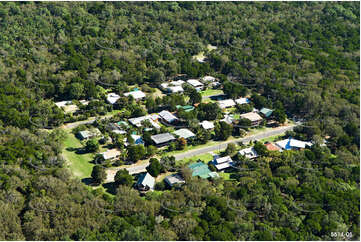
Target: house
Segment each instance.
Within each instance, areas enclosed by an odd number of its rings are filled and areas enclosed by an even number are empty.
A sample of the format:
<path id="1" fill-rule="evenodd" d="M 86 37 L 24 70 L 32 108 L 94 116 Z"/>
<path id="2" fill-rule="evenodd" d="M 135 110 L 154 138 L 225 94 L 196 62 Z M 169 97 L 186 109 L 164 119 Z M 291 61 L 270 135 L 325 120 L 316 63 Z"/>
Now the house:
<path id="1" fill-rule="evenodd" d="M 120 156 L 121 152 L 116 149 L 112 149 L 108 150 L 104 152 L 100 153 L 104 159 L 105 160 L 112 160 Z"/>
<path id="2" fill-rule="evenodd" d="M 166 110 L 164 110 L 160 112 L 159 115 L 159 116 L 167 122 L 170 123 L 177 121 L 178 119 L 177 117 L 168 111 Z"/>
<path id="3" fill-rule="evenodd" d="M 260 114 L 261 113 L 267 118 L 271 116 L 273 112 L 273 110 L 267 108 L 263 108 L 260 110 Z"/>
<path id="4" fill-rule="evenodd" d="M 163 134 L 152 135 L 151 138 L 154 143 L 158 146 L 162 146 L 166 145 L 170 142 L 176 139 L 175 138 L 175 137 L 169 133 L 161 133 Z"/>
<path id="5" fill-rule="evenodd" d="M 236 99 L 235 102 L 240 105 L 245 104 L 251 103 L 249 102 L 251 101 L 247 98 L 238 98 L 240 99 Z"/>
<path id="6" fill-rule="evenodd" d="M 168 88 L 169 84 L 168 82 L 165 82 L 160 84 L 160 88 L 163 90 L 166 90 Z"/>
<path id="7" fill-rule="evenodd" d="M 176 184 L 181 184 L 185 183 L 185 181 L 181 175 L 179 174 L 173 174 L 171 175 L 170 175 L 164 178 L 164 181 L 171 187 Z"/>
<path id="8" fill-rule="evenodd" d="M 233 165 L 233 161 L 230 156 L 227 156 L 223 157 L 218 158 L 220 157 L 218 157 L 213 160 L 213 162 L 214 166 L 218 169 L 216 170 L 221 170 L 231 167 Z"/>
<path id="9" fill-rule="evenodd" d="M 203 84 L 196 79 L 191 79 L 187 80 L 187 83 L 197 90 L 197 91 L 201 91 L 204 87 L 204 84 Z"/>
<path id="10" fill-rule="evenodd" d="M 77 105 L 73 104 L 72 105 L 72 101 L 60 101 L 62 102 L 57 102 L 54 104 L 58 107 L 63 109 L 65 113 L 73 113 L 79 109 Z"/>
<path id="11" fill-rule="evenodd" d="M 197 176 L 202 178 L 206 178 L 213 177 L 211 178 L 218 177 L 218 174 L 215 172 L 211 172 L 208 167 L 209 166 L 201 162 L 197 162 L 197 163 L 190 164 L 188 167 L 190 168 L 192 172 L 192 176 Z"/>
<path id="12" fill-rule="evenodd" d="M 225 114 L 223 119 L 219 120 L 225 122 L 228 124 L 232 124 L 234 122 L 234 118 L 227 114 Z"/>
<path id="13" fill-rule="evenodd" d="M 114 133 L 119 134 L 126 134 L 127 132 L 121 128 L 121 126 L 117 123 L 109 123 L 107 127 L 107 129 Z"/>
<path id="14" fill-rule="evenodd" d="M 170 85 L 175 86 L 181 86 L 186 82 L 182 80 L 176 80 L 178 81 L 174 81 L 170 82 Z"/>
<path id="15" fill-rule="evenodd" d="M 182 86 L 169 86 L 165 89 L 170 93 L 180 93 L 184 92 L 184 88 L 183 90 Z"/>
<path id="16" fill-rule="evenodd" d="M 144 144 L 144 141 L 143 141 L 141 136 L 140 135 L 132 134 L 130 135 L 134 141 L 134 144 L 137 145 Z"/>
<path id="17" fill-rule="evenodd" d="M 90 101 L 84 100 L 79 100 L 79 101 L 82 105 L 87 106 L 88 105 Z"/>
<path id="18" fill-rule="evenodd" d="M 217 79 L 215 77 L 209 76 L 204 76 L 202 79 L 202 81 L 207 82 L 213 82 Z"/>
<path id="19" fill-rule="evenodd" d="M 251 125 L 253 126 L 257 126 L 261 123 L 262 119 L 262 117 L 258 114 L 254 112 L 250 112 L 248 113 L 242 114 L 241 113 L 240 118 L 247 119 L 251 121 Z"/>
<path id="20" fill-rule="evenodd" d="M 311 146 L 313 145 L 312 142 L 307 142 L 294 139 L 290 137 L 290 138 L 275 142 L 277 143 L 275 144 L 283 150 L 299 149 L 303 149 L 307 147 L 307 146 Z"/>
<path id="21" fill-rule="evenodd" d="M 146 94 L 139 90 L 134 90 L 136 91 L 132 91 L 130 92 L 124 93 L 124 96 L 129 97 L 127 96 L 132 96 L 135 100 L 139 100 L 143 99 L 146 95 Z"/>
<path id="22" fill-rule="evenodd" d="M 160 117 L 156 114 L 152 114 L 148 115 L 135 118 L 131 118 L 127 120 L 133 125 L 137 127 L 141 127 L 143 121 L 148 120 L 154 128 L 159 129 L 160 129 L 160 127 L 158 123 L 156 122 L 159 118 Z"/>
<path id="23" fill-rule="evenodd" d="M 244 156 L 249 159 L 254 159 L 258 157 L 258 155 L 256 151 L 253 147 L 251 147 L 243 149 L 238 152 L 239 154 Z"/>
<path id="24" fill-rule="evenodd" d="M 214 124 L 212 122 L 205 120 L 201 122 L 200 121 L 200 125 L 201 125 L 203 129 L 208 130 L 209 130 L 214 128 Z"/>
<path id="25" fill-rule="evenodd" d="M 183 109 L 185 112 L 189 112 L 195 109 L 193 106 L 189 105 L 181 106 L 182 105 L 177 105 L 176 107 L 179 111 L 179 109 Z"/>
<path id="26" fill-rule="evenodd" d="M 228 108 L 236 106 L 236 102 L 235 104 L 234 100 L 230 99 L 225 99 L 227 100 L 222 100 L 218 101 L 218 104 L 222 110 L 223 109 Z"/>
<path id="27" fill-rule="evenodd" d="M 81 140 L 83 140 L 91 138 L 98 136 L 102 135 L 101 134 L 101 132 L 96 128 L 92 130 L 89 130 L 79 131 L 77 135 Z"/>
<path id="28" fill-rule="evenodd" d="M 113 104 L 115 104 L 120 97 L 118 94 L 114 93 L 108 93 L 107 95 L 107 99 L 108 103 Z"/>
<path id="29" fill-rule="evenodd" d="M 266 142 L 264 145 L 266 146 L 267 150 L 272 151 L 279 151 L 280 149 L 281 148 L 276 145 L 270 142 Z"/>
<path id="30" fill-rule="evenodd" d="M 195 137 L 196 135 L 188 129 L 182 128 L 184 129 L 179 129 L 172 133 L 175 134 L 176 136 L 180 136 L 178 137 L 182 138 L 186 139 Z"/>
<path id="31" fill-rule="evenodd" d="M 146 191 L 153 190 L 155 183 L 155 178 L 153 177 L 148 173 L 144 173 L 140 175 L 136 184 L 135 185 L 136 189 L 138 189 L 140 191 Z"/>

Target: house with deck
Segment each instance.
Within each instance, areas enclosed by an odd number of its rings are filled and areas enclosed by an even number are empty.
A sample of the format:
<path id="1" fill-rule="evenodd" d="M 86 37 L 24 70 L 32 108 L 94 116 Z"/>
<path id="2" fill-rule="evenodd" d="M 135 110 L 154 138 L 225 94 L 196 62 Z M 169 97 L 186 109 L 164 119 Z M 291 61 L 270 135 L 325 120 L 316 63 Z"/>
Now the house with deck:
<path id="1" fill-rule="evenodd" d="M 250 112 L 248 113 L 242 114 L 241 113 L 240 118 L 247 119 L 251 121 L 251 125 L 254 126 L 258 126 L 261 122 L 263 120 L 261 116 L 255 112 Z"/>

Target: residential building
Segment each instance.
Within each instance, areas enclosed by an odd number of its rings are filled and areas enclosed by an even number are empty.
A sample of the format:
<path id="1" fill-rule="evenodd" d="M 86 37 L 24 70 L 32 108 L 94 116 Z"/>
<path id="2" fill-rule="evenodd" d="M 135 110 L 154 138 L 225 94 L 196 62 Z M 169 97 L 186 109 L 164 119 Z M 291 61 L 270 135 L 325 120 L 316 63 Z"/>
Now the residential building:
<path id="1" fill-rule="evenodd" d="M 225 114 L 223 119 L 219 120 L 225 122 L 228 124 L 233 124 L 234 120 L 234 118 L 227 114 Z"/>
<path id="2" fill-rule="evenodd" d="M 92 130 L 89 130 L 79 131 L 77 135 L 79 139 L 83 140 L 85 139 L 89 139 L 94 137 L 102 135 L 101 134 L 101 132 L 96 128 Z"/>
<path id="3" fill-rule="evenodd" d="M 261 113 L 267 118 L 271 116 L 273 112 L 273 110 L 267 108 L 263 108 L 260 110 L 260 114 Z"/>
<path id="4" fill-rule="evenodd" d="M 170 82 L 170 85 L 175 86 L 181 86 L 186 82 L 182 80 L 176 80 L 178 81 L 174 81 Z"/>
<path id="5" fill-rule="evenodd" d="M 130 135 L 134 141 L 134 144 L 137 145 L 144 144 L 144 141 L 143 141 L 141 136 L 139 135 L 134 134 Z"/>
<path id="6" fill-rule="evenodd" d="M 135 100 L 139 100 L 143 99 L 146 95 L 146 94 L 139 90 L 134 90 L 136 91 L 132 91 L 130 92 L 124 93 L 124 96 L 129 97 L 127 96 L 132 96 Z"/>
<path id="7" fill-rule="evenodd" d="M 311 146 L 313 145 L 312 142 L 307 142 L 294 139 L 290 137 L 290 138 L 275 142 L 277 143 L 275 144 L 283 150 L 289 150 L 294 149 L 298 150 L 299 149 L 303 149 L 307 147 L 307 146 Z"/>
<path id="8" fill-rule="evenodd" d="M 202 81 L 207 82 L 213 82 L 217 79 L 215 77 L 209 76 L 204 76 L 202 79 Z"/>
<path id="9" fill-rule="evenodd" d="M 180 93 L 184 92 L 184 88 L 183 90 L 182 86 L 169 86 L 165 89 L 170 93 Z"/>
<path id="10" fill-rule="evenodd" d="M 179 129 L 172 133 L 175 134 L 176 136 L 180 136 L 178 137 L 186 139 L 193 138 L 196 136 L 196 135 L 188 129 L 184 128 L 183 129 Z"/>
<path id="11" fill-rule="evenodd" d="M 108 130 L 114 133 L 119 134 L 126 134 L 127 132 L 121 128 L 121 126 L 117 123 L 109 123 L 107 127 Z"/>
<path id="12" fill-rule="evenodd" d="M 191 79 L 187 80 L 188 85 L 189 84 L 198 91 L 200 91 L 204 88 L 204 84 L 203 84 L 196 79 Z"/>
<path id="13" fill-rule="evenodd" d="M 240 117 L 244 119 L 247 119 L 251 121 L 251 125 L 253 126 L 257 126 L 261 123 L 262 119 L 262 117 L 258 114 L 254 112 L 248 112 L 250 113 L 241 114 Z"/>
<path id="14" fill-rule="evenodd" d="M 107 95 L 107 99 L 108 103 L 113 104 L 117 103 L 116 102 L 120 97 L 118 94 L 114 93 L 108 93 Z"/>
<path id="15" fill-rule="evenodd" d="M 230 167 L 233 165 L 233 161 L 230 156 L 227 156 L 223 157 L 218 158 L 220 157 L 218 157 L 213 160 L 213 163 L 214 165 L 219 171 Z"/>
<path id="16" fill-rule="evenodd" d="M 112 160 L 120 156 L 121 152 L 116 149 L 112 149 L 108 150 L 104 152 L 100 153 L 104 159 L 105 160 Z"/>
<path id="17" fill-rule="evenodd" d="M 185 183 L 185 181 L 181 175 L 179 174 L 173 174 L 171 175 L 170 175 L 164 178 L 164 181 L 171 187 L 176 184 L 181 184 Z"/>
<path id="18" fill-rule="evenodd" d="M 200 125 L 201 125 L 203 129 L 208 130 L 210 130 L 214 128 L 214 126 L 213 122 L 212 122 L 205 120 L 201 122 L 200 121 Z"/>
<path id="19" fill-rule="evenodd" d="M 160 117 L 156 114 L 152 114 L 148 115 L 135 118 L 131 118 L 127 120 L 133 125 L 137 127 L 141 127 L 142 126 L 142 122 L 146 120 L 150 120 L 149 121 L 154 128 L 159 129 L 161 128 L 157 122 L 157 121 L 159 118 Z"/>
<path id="20" fill-rule="evenodd" d="M 148 173 L 144 173 L 140 175 L 138 180 L 136 184 L 135 185 L 136 189 L 138 189 L 140 191 L 146 191 L 153 190 L 154 188 L 155 182 L 155 178 L 153 177 Z"/>
<path id="21" fill-rule="evenodd" d="M 253 147 L 248 147 L 250 148 L 246 148 L 239 151 L 239 154 L 244 156 L 249 159 L 254 159 L 258 157 L 258 155 L 256 151 Z"/>
<path id="22" fill-rule="evenodd" d="M 230 99 L 225 99 L 227 100 L 220 100 L 219 99 L 218 104 L 222 110 L 223 109 L 228 108 L 236 106 L 236 102 L 235 104 L 234 100 Z"/>
<path id="23" fill-rule="evenodd" d="M 162 146 L 166 145 L 170 142 L 176 139 L 175 138 L 175 137 L 169 133 L 161 133 L 163 134 L 159 134 L 151 136 L 152 141 L 158 146 Z"/>
<path id="24" fill-rule="evenodd" d="M 218 177 L 218 174 L 215 172 L 211 172 L 208 167 L 209 166 L 201 162 L 197 162 L 197 163 L 190 164 L 188 167 L 190 168 L 192 172 L 192 176 L 197 176 L 203 178 L 208 178 L 213 177 L 211 178 Z"/>
<path id="25" fill-rule="evenodd" d="M 62 101 L 60 102 L 56 102 L 55 105 L 60 108 L 64 110 L 65 113 L 73 113 L 79 109 L 77 105 L 73 104 L 72 105 L 72 101 Z"/>
<path id="26" fill-rule="evenodd" d="M 236 103 L 240 105 L 245 104 L 251 103 L 249 102 L 251 101 L 247 98 L 239 98 L 235 100 Z"/>
<path id="27" fill-rule="evenodd" d="M 159 115 L 159 116 L 167 122 L 170 123 L 177 121 L 178 119 L 177 117 L 168 111 L 166 110 L 164 110 L 160 112 Z"/>

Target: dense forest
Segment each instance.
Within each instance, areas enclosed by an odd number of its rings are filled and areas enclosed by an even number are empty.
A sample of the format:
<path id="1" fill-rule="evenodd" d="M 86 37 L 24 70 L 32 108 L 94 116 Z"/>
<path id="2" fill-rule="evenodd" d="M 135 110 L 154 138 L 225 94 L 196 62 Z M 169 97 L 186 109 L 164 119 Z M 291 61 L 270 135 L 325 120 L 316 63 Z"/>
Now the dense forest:
<path id="1" fill-rule="evenodd" d="M 360 171 L 359 87 L 360 69 L 360 6 L 358 2 L 56 2 L 0 2 L 0 240 L 344 240 L 358 240 L 360 227 L 359 209 L 360 201 L 359 175 Z M 256 107 L 262 107 L 268 103 L 275 108 L 279 107 L 290 117 L 303 118 L 304 124 L 295 129 L 292 136 L 304 139 L 322 140 L 327 136 L 327 146 L 315 145 L 299 152 L 267 153 L 255 162 L 247 160 L 237 174 L 236 181 L 210 180 L 191 177 L 183 171 L 187 184 L 160 193 L 150 192 L 141 197 L 137 191 L 125 185 L 119 185 L 114 196 L 86 186 L 66 169 L 61 154 L 65 134 L 58 126 L 64 123 L 104 114 L 117 107 L 108 105 L 105 100 L 106 90 L 123 93 L 136 84 L 144 89 L 156 88 L 162 81 L 175 79 L 181 74 L 191 79 L 209 75 L 219 78 L 230 95 L 249 92 Z M 90 99 L 90 104 L 76 117 L 66 114 L 53 103 L 57 101 Z M 211 107 L 201 104 L 198 120 L 204 120 Z M 139 116 L 144 111 L 135 105 L 129 108 L 129 116 Z M 192 57 L 202 51 L 206 57 L 206 62 L 199 62 Z M 347 233 L 347 237 L 334 236 L 334 232 Z M 217 46 L 215 50 L 206 49 L 208 45 Z M 157 106 L 148 104 L 147 111 Z M 40 164 L 47 169 L 36 169 Z M 172 103 L 168 98 L 163 103 Z M 196 94 L 193 103 L 198 102 Z"/>

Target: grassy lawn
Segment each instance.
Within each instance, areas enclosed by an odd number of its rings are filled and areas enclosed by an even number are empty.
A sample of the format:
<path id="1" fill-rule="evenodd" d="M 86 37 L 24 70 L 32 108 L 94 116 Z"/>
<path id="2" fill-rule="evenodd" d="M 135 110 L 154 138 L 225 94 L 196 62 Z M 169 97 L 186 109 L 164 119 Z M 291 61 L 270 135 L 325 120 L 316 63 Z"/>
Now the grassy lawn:
<path id="1" fill-rule="evenodd" d="M 275 135 L 277 136 L 273 136 L 259 140 L 262 142 L 274 142 L 278 137 L 282 137 L 282 135 Z"/>
<path id="2" fill-rule="evenodd" d="M 197 160 L 201 160 L 205 163 L 207 164 L 207 163 L 213 159 L 213 156 L 211 154 L 207 153 L 203 154 L 187 158 L 185 158 L 182 160 L 180 160 L 176 162 L 179 163 L 181 161 L 183 163 L 188 163 L 197 162 Z"/>
<path id="3" fill-rule="evenodd" d="M 218 89 L 208 89 L 206 90 L 200 92 L 200 94 L 203 96 L 201 97 L 206 96 L 216 95 L 223 94 L 223 91 Z"/>
<path id="4" fill-rule="evenodd" d="M 83 147 L 81 143 L 71 132 L 67 132 L 67 137 L 64 144 L 63 154 L 66 160 L 67 160 L 67 164 L 71 171 L 72 171 L 73 175 L 81 179 L 90 177 L 94 164 L 90 163 L 90 162 L 93 158 L 93 154 L 76 154 L 76 148 L 78 148 Z M 67 148 L 73 149 L 72 148 L 75 150 L 67 150 Z"/>

